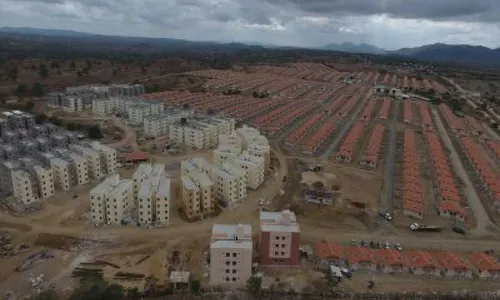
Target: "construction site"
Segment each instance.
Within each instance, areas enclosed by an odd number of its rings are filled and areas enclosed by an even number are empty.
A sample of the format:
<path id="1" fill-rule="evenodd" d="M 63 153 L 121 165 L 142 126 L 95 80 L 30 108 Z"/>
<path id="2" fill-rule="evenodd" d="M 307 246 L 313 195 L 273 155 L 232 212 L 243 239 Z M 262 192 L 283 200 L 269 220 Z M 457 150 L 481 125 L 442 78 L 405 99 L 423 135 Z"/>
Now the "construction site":
<path id="1" fill-rule="evenodd" d="M 161 103 L 166 110 L 177 111 L 188 108 L 201 115 L 233 121 L 239 126 L 251 126 L 268 140 L 270 154 L 264 182 L 257 188 L 248 190 L 245 197 L 235 205 L 219 205 L 217 214 L 188 221 L 183 214 L 183 162 L 200 157 L 217 166 L 213 149 L 234 159 L 242 150 L 232 156 L 232 138 L 228 136 L 226 144 L 197 148 L 165 134 L 147 139 L 143 129 L 113 117 L 113 124 L 122 131 L 121 140 L 106 144 L 116 149 L 119 163 L 116 174 L 131 179 L 142 161 L 162 165 L 171 186 L 169 225 L 154 228 L 119 224 L 96 225 L 91 216 L 90 190 L 96 186 L 79 186 L 69 194 L 58 193 L 46 200 L 42 210 L 14 217 L 7 209 L 0 213 L 0 290 L 20 296 L 32 294 L 52 286 L 69 292 L 79 285 L 79 278 L 99 278 L 143 291 L 152 287 L 182 286 L 198 280 L 203 287 L 209 288 L 211 231 L 213 224 L 246 224 L 259 229 L 259 213 L 287 210 L 294 212 L 300 225 L 301 264 L 297 268 L 257 267 L 264 289 L 305 291 L 311 286 L 328 290 L 336 288 L 349 292 L 370 290 L 373 283 L 377 292 L 424 291 L 452 291 L 459 289 L 474 291 L 497 290 L 500 286 L 500 230 L 500 138 L 480 120 L 470 116 L 459 116 L 445 103 L 437 104 L 413 93 L 418 89 L 432 89 L 438 94 L 447 92 L 447 85 L 431 77 L 418 79 L 412 74 L 382 74 L 376 71 L 347 72 L 312 63 L 296 63 L 276 66 L 255 66 L 246 71 L 200 70 L 183 74 L 204 79 L 203 93 L 169 91 L 142 95 L 148 101 Z M 355 273 L 334 284 L 322 264 L 337 265 Z M 215 135 L 211 124 L 201 128 L 198 136 Z M 74 112 L 75 117 L 92 120 L 103 118 L 92 114 Z M 417 276 L 430 265 L 437 276 Z M 254 249 L 253 263 L 259 265 L 259 253 Z M 259 236 L 253 235 L 254 244 L 258 244 Z"/>

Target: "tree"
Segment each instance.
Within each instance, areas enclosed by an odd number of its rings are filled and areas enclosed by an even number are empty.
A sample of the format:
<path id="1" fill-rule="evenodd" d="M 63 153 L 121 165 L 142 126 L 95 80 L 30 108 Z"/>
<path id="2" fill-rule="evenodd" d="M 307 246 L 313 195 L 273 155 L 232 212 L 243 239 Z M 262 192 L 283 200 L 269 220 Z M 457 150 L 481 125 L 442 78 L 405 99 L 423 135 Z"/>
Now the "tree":
<path id="1" fill-rule="evenodd" d="M 75 123 L 69 122 L 67 123 L 66 124 L 66 129 L 70 131 L 74 131 L 76 130 L 76 126 Z"/>
<path id="2" fill-rule="evenodd" d="M 92 125 L 88 127 L 88 133 L 90 138 L 93 139 L 98 139 L 102 138 L 102 134 L 99 125 Z"/>
<path id="3" fill-rule="evenodd" d="M 37 97 L 41 97 L 45 94 L 44 87 L 41 83 L 37 82 L 36 82 L 32 85 L 31 89 L 31 93 L 35 96 Z"/>
<path id="4" fill-rule="evenodd" d="M 137 300 L 141 298 L 140 295 L 138 288 L 137 288 L 133 287 L 135 288 L 128 288 L 127 291 L 127 299 L 133 300 Z"/>
<path id="5" fill-rule="evenodd" d="M 90 70 L 91 68 L 92 70 L 92 62 L 89 60 L 86 61 L 86 65 L 87 67 L 86 68 Z"/>
<path id="6" fill-rule="evenodd" d="M 102 295 L 101 299 L 112 300 L 118 300 L 125 299 L 125 297 L 124 288 L 121 286 L 117 284 L 112 284 L 110 285 L 109 285 L 103 294 L 103 297 Z"/>
<path id="7" fill-rule="evenodd" d="M 41 63 L 43 64 L 40 64 L 39 69 L 39 76 L 43 79 L 47 78 L 49 75 L 47 68 L 45 65 L 46 64 Z"/>
<path id="8" fill-rule="evenodd" d="M 71 70 L 75 70 L 76 68 L 76 64 L 74 60 L 72 60 L 70 64 L 70 68 Z"/>
<path id="9" fill-rule="evenodd" d="M 5 103 L 5 102 L 7 98 L 7 94 L 2 92 L 0 92 L 0 103 Z"/>
<path id="10" fill-rule="evenodd" d="M 52 61 L 50 66 L 51 66 L 52 69 L 56 69 L 60 67 L 59 62 L 57 61 Z"/>
<path id="11" fill-rule="evenodd" d="M 28 92 L 28 88 L 26 84 L 19 84 L 16 88 L 14 92 L 17 97 L 22 98 L 26 96 Z"/>
<path id="12" fill-rule="evenodd" d="M 46 114 L 42 113 L 40 113 L 35 115 L 35 121 L 37 124 L 41 124 L 45 122 L 47 119 L 48 118 Z"/>
<path id="13" fill-rule="evenodd" d="M 82 70 L 85 75 L 88 76 L 89 72 L 89 69 L 87 68 L 83 68 L 83 70 Z"/>
<path id="14" fill-rule="evenodd" d="M 62 124 L 61 118 L 60 120 L 58 117 L 53 116 L 49 118 L 48 121 L 53 124 L 59 126 L 63 125 Z"/>
<path id="15" fill-rule="evenodd" d="M 260 295 L 262 290 L 262 279 L 261 277 L 253 276 L 248 279 L 246 287 L 248 292 L 254 295 Z"/>
<path id="16" fill-rule="evenodd" d="M 113 76 L 116 76 L 117 75 L 117 71 L 115 68 L 112 73 Z"/>
<path id="17" fill-rule="evenodd" d="M 36 295 L 29 298 L 27 299 L 32 300 L 58 300 L 59 298 L 55 290 L 51 288 L 51 289 L 46 290 Z"/>
<path id="18" fill-rule="evenodd" d="M 191 280 L 190 285 L 190 289 L 193 294 L 198 294 L 200 292 L 201 288 L 201 284 L 199 280 Z"/>
<path id="19" fill-rule="evenodd" d="M 19 67 L 15 66 L 13 67 L 9 70 L 8 77 L 9 77 L 11 81 L 16 81 L 18 77 L 18 68 Z"/>

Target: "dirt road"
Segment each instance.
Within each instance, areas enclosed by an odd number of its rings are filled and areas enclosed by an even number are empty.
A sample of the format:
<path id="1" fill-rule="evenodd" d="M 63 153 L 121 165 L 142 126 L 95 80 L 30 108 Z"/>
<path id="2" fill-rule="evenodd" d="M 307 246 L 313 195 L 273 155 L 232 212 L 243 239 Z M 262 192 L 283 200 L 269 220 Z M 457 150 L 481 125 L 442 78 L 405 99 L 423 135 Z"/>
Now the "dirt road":
<path id="1" fill-rule="evenodd" d="M 484 208 L 478 195 L 472 183 L 469 178 L 460 158 L 453 144 L 435 107 L 432 107 L 432 113 L 436 124 L 446 148 L 450 151 L 451 162 L 455 172 L 460 178 L 464 185 L 464 191 L 475 218 L 476 222 L 476 228 L 473 230 L 475 235 L 482 236 L 490 234 L 486 227 L 492 224 L 487 213 Z"/>

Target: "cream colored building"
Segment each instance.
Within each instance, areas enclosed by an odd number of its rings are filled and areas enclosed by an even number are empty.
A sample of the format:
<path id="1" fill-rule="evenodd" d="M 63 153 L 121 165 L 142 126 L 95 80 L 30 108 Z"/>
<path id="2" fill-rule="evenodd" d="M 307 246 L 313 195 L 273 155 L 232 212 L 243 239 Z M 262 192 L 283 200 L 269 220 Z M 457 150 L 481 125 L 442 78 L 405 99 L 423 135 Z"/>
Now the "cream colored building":
<path id="1" fill-rule="evenodd" d="M 50 196 L 54 195 L 55 191 L 53 173 L 52 169 L 43 167 L 36 164 L 33 168 L 36 174 L 38 187 L 39 197 L 43 199 L 49 198 Z"/>
<path id="2" fill-rule="evenodd" d="M 67 192 L 71 187 L 71 180 L 70 168 L 71 170 L 70 163 L 67 161 L 57 157 L 50 160 L 51 167 L 54 179 L 54 183 L 56 188 L 61 189 Z"/>
<path id="3" fill-rule="evenodd" d="M 245 286 L 252 273 L 252 235 L 251 226 L 246 224 L 223 225 L 219 224 L 214 224 L 212 231 L 212 235 L 210 249 L 210 271 L 209 284 L 218 286 L 235 287 L 241 288 Z"/>
<path id="4" fill-rule="evenodd" d="M 84 109 L 83 102 L 82 98 L 74 96 L 67 96 L 63 98 L 63 104 L 62 109 L 63 111 L 72 112 L 82 112 Z"/>
<path id="5" fill-rule="evenodd" d="M 242 200 L 246 197 L 246 187 L 245 172 L 241 169 L 237 167 L 227 164 L 222 167 L 214 167 L 213 176 L 212 178 L 215 184 L 214 190 L 215 194 L 215 199 L 227 206 L 231 206 Z"/>
<path id="6" fill-rule="evenodd" d="M 104 181 L 92 189 L 90 192 L 91 217 L 95 224 L 100 224 L 107 223 L 106 199 L 108 195 L 113 188 L 119 184 L 120 178 L 118 174 L 113 174 L 105 179 Z"/>
<path id="7" fill-rule="evenodd" d="M 146 225 L 157 223 L 157 200 L 164 206 L 169 206 L 170 196 L 168 195 L 163 195 L 159 197 L 160 184 L 171 183 L 163 181 L 165 174 L 165 167 L 162 163 L 153 165 L 149 174 L 144 174 L 145 172 L 141 171 L 141 176 L 137 176 L 142 181 L 139 188 L 136 199 L 137 203 L 138 219 L 139 224 Z M 169 186 L 167 190 L 171 190 Z M 134 187 L 136 183 L 134 180 Z M 169 216 L 167 213 L 167 220 Z"/>
<path id="8" fill-rule="evenodd" d="M 193 171 L 188 174 L 181 177 L 181 193 L 182 207 L 185 214 L 188 219 L 192 219 L 201 217 L 204 215 L 213 213 L 215 210 L 215 202 L 213 188 L 214 184 L 206 174 L 202 172 Z"/>
<path id="9" fill-rule="evenodd" d="M 85 184 L 89 182 L 88 170 L 87 161 L 84 157 L 79 155 L 75 153 L 70 153 L 69 155 L 73 162 L 72 168 L 74 172 L 74 183 L 77 185 L 81 185 Z"/>
<path id="10" fill-rule="evenodd" d="M 242 149 L 248 151 L 249 155 L 260 157 L 264 159 L 264 171 L 267 172 L 270 166 L 270 159 L 271 149 L 268 141 L 266 137 L 260 134 L 260 132 L 256 129 L 245 125 L 242 127 L 237 129 L 236 132 L 242 139 Z"/>
<path id="11" fill-rule="evenodd" d="M 259 157 L 251 155 L 246 151 L 232 161 L 231 164 L 237 166 L 241 168 L 245 171 L 245 175 L 246 183 L 247 187 L 254 189 L 257 189 L 264 181 L 264 158 Z"/>
<path id="12" fill-rule="evenodd" d="M 100 152 L 93 149 L 89 147 L 78 145 L 70 145 L 70 149 L 76 153 L 84 157 L 87 161 L 88 174 L 89 178 L 94 179 L 98 179 L 105 175 L 105 170 L 102 165 L 101 160 L 101 156 Z"/>
<path id="13" fill-rule="evenodd" d="M 221 166 L 227 162 L 231 162 L 241 153 L 241 149 L 234 147 L 226 145 L 219 145 L 213 152 L 213 161 L 215 166 Z"/>
<path id="14" fill-rule="evenodd" d="M 218 144 L 220 134 L 231 134 L 234 130 L 234 119 L 206 118 L 208 119 L 198 120 L 189 119 L 183 124 L 178 122 L 169 126 L 169 136 L 170 140 L 193 148 L 200 149 L 215 148 Z"/>
<path id="15" fill-rule="evenodd" d="M 101 183 L 90 191 L 91 215 L 93 221 L 98 224 L 120 224 L 124 218 L 130 216 L 131 210 L 130 204 L 133 202 L 133 184 L 132 180 L 126 179 L 120 179 L 119 174 L 112 174 Z"/>
<path id="16" fill-rule="evenodd" d="M 170 225 L 170 211 L 172 194 L 171 193 L 171 183 L 170 179 L 166 178 L 161 178 L 159 183 L 159 187 L 156 196 L 156 224 L 161 225 Z"/>
<path id="17" fill-rule="evenodd" d="M 154 114 L 144 117 L 143 123 L 144 127 L 144 132 L 149 135 L 156 137 L 169 134 L 169 126 L 178 122 L 183 118 L 186 118 L 194 116 L 194 110 L 170 110 L 160 114 Z"/>
<path id="18" fill-rule="evenodd" d="M 39 200 L 37 193 L 35 179 L 27 172 L 23 170 L 19 169 L 12 172 L 12 176 L 13 192 L 15 198 L 19 201 L 25 204 L 30 204 Z"/>
<path id="19" fill-rule="evenodd" d="M 117 185 L 107 194 L 106 201 L 106 224 L 120 224 L 122 219 L 123 219 L 130 214 L 130 204 L 133 200 L 133 184 L 131 180 L 125 179 L 121 179 Z"/>
<path id="20" fill-rule="evenodd" d="M 116 157 L 116 151 L 115 149 L 102 144 L 98 142 L 95 141 L 91 143 L 91 148 L 99 153 L 100 153 L 101 159 L 100 165 L 101 165 L 102 172 L 109 174 L 115 173 L 116 171 L 117 160 Z"/>
<path id="21" fill-rule="evenodd" d="M 152 164 L 146 163 L 141 163 L 138 167 L 136 171 L 134 173 L 132 177 L 133 183 L 133 189 L 134 199 L 139 199 L 137 198 L 138 196 L 139 190 L 143 182 L 147 179 L 150 174 L 152 170 Z"/>

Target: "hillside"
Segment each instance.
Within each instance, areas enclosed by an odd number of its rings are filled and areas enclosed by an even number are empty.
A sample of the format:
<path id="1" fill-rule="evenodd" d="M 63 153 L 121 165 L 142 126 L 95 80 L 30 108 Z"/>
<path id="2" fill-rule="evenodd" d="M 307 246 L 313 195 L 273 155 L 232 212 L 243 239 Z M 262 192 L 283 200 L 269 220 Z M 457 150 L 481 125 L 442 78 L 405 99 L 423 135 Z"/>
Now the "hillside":
<path id="1" fill-rule="evenodd" d="M 414 48 L 405 48 L 389 53 L 392 55 L 406 56 L 422 60 L 435 61 L 482 67 L 500 67 L 500 49 L 491 49 L 483 46 L 461 45 L 452 45 L 442 44 L 437 44 L 427 45 Z"/>
<path id="2" fill-rule="evenodd" d="M 386 50 L 379 48 L 369 44 L 363 43 L 359 44 L 355 44 L 347 42 L 345 42 L 340 44 L 330 43 L 322 47 L 322 49 L 327 50 L 343 52 L 357 53 L 372 54 L 382 54 L 386 52 Z"/>

